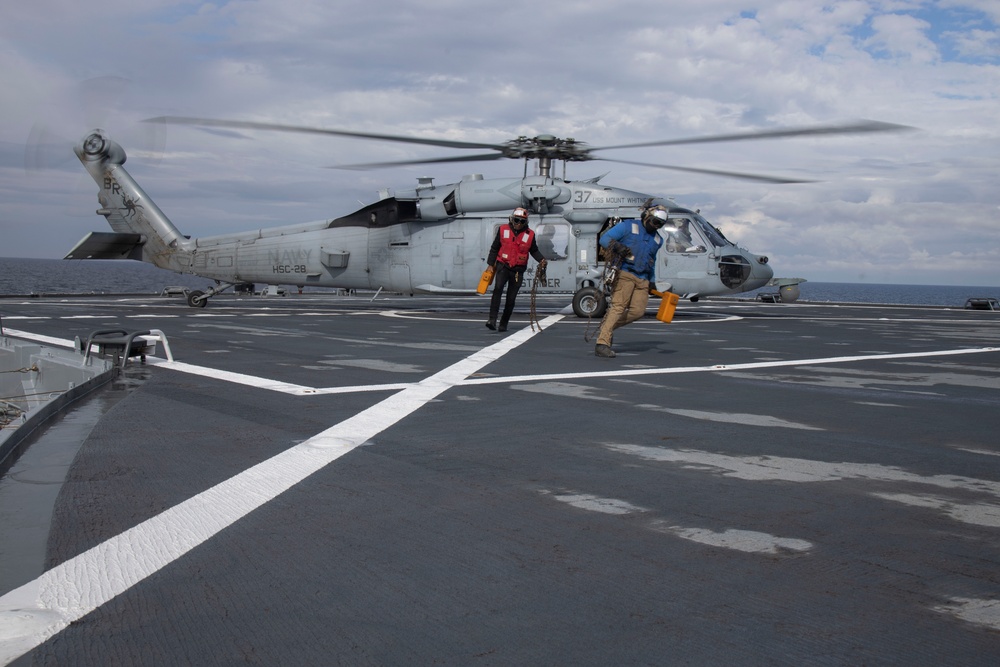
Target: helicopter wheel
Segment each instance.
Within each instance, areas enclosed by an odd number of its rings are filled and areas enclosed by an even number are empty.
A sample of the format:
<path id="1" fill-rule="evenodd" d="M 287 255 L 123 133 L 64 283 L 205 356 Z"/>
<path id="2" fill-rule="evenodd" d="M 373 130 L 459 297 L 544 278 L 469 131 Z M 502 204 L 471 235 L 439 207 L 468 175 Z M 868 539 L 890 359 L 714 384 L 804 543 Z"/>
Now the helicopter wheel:
<path id="1" fill-rule="evenodd" d="M 188 293 L 186 298 L 188 306 L 198 308 L 205 308 L 208 302 L 208 298 L 203 298 L 204 292 L 197 290 Z"/>
<path id="2" fill-rule="evenodd" d="M 584 318 L 598 318 L 603 316 L 607 308 L 607 301 L 602 290 L 594 287 L 585 287 L 575 293 L 572 304 L 574 313 L 579 317 Z"/>

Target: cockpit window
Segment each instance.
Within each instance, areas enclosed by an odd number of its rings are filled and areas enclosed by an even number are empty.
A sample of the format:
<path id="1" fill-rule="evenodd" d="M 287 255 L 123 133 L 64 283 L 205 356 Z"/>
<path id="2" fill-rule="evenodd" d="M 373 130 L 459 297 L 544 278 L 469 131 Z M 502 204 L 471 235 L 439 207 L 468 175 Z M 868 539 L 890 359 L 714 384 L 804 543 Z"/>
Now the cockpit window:
<path id="1" fill-rule="evenodd" d="M 695 214 L 692 218 L 712 244 L 718 247 L 723 247 L 727 245 L 733 245 L 724 236 L 720 230 L 699 215 Z"/>
<path id="2" fill-rule="evenodd" d="M 724 236 L 721 231 L 697 213 L 681 208 L 674 208 L 670 210 L 668 223 L 660 231 L 666 242 L 665 246 L 669 252 L 684 252 L 688 253 L 703 252 L 708 248 L 714 247 L 720 248 L 732 245 Z"/>
<path id="3" fill-rule="evenodd" d="M 701 253 L 706 251 L 706 243 L 701 233 L 701 227 L 694 221 L 694 216 L 677 216 L 671 215 L 666 223 L 659 232 L 664 239 L 664 249 L 671 253 Z"/>

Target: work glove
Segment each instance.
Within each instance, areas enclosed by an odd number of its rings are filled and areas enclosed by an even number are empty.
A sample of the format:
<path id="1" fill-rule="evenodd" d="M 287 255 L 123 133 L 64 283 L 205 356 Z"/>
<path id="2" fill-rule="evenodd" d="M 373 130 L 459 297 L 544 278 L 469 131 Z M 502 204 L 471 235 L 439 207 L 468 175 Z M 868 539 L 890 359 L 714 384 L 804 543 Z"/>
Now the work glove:
<path id="1" fill-rule="evenodd" d="M 612 239 L 605 248 L 606 252 L 617 258 L 623 259 L 627 258 L 630 254 L 629 248 L 623 244 L 617 241 Z"/>

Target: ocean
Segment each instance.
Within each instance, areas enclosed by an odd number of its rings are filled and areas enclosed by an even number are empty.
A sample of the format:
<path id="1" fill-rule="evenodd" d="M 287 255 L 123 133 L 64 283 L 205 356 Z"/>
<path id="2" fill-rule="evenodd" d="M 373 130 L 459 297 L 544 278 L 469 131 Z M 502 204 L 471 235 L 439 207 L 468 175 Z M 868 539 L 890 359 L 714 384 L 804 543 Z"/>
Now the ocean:
<path id="1" fill-rule="evenodd" d="M 0 295 L 63 294 L 159 294 L 165 286 L 181 286 L 202 290 L 214 282 L 208 279 L 166 271 L 146 263 L 128 260 L 75 260 L 0 258 Z"/>
<path id="2" fill-rule="evenodd" d="M 167 286 L 180 286 L 203 290 L 213 282 L 208 279 L 166 271 L 145 263 L 123 260 L 90 260 L 86 261 L 43 259 L 0 258 L 0 295 L 61 294 L 158 294 Z M 827 302 L 881 303 L 962 307 L 969 297 L 1000 297 L 1000 287 L 974 286 L 952 286 L 809 282 L 799 285 L 802 301 Z M 775 288 L 763 288 L 760 292 L 775 292 Z M 305 288 L 310 291 L 329 291 L 321 288 Z M 751 299 L 754 293 L 743 295 Z"/>

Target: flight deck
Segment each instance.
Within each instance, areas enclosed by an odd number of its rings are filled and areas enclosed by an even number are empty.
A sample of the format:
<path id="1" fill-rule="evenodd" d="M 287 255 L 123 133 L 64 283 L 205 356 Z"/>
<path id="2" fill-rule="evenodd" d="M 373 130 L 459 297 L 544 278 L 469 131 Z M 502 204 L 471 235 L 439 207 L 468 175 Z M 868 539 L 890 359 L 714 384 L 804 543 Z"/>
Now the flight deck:
<path id="1" fill-rule="evenodd" d="M 823 664 L 994 665 L 1000 645 L 1000 313 L 962 309 L 713 300 L 681 303 L 672 324 L 656 321 L 654 298 L 646 318 L 615 332 L 616 359 L 594 357 L 597 322 L 575 317 L 563 296 L 539 297 L 532 327 L 524 293 L 506 334 L 486 330 L 487 298 L 306 295 L 260 298 L 217 295 L 205 309 L 186 307 L 183 298 L 112 296 L 0 299 L 4 335 L 68 347 L 97 329 L 160 330 L 168 338 L 173 362 L 161 354 L 129 362 L 114 382 L 80 400 L 49 426 L 100 403 L 58 474 L 31 468 L 26 452 L 3 483 L 57 485 L 36 562 L 0 546 L 0 665 L 187 664 L 586 664 Z"/>

